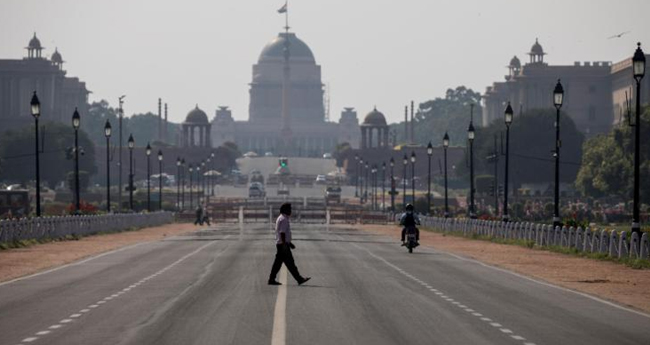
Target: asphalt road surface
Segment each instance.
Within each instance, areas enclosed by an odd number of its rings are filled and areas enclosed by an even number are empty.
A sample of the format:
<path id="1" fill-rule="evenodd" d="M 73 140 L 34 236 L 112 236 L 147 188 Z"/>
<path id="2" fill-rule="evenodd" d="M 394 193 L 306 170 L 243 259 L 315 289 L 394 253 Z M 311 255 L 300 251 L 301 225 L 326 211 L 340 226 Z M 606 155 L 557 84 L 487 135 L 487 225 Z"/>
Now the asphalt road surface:
<path id="1" fill-rule="evenodd" d="M 0 285 L 0 344 L 267 344 L 556 344 L 650 344 L 650 316 L 584 295 L 532 280 L 460 257 L 421 247 L 412 254 L 398 244 L 398 237 L 389 238 L 358 231 L 353 228 L 329 228 L 323 225 L 294 225 L 295 260 L 302 274 L 314 278 L 304 286 L 298 286 L 284 268 L 279 277 L 285 284 L 280 287 L 266 285 L 275 249 L 269 224 L 232 224 L 203 230 L 193 235 L 128 247 L 52 271 Z"/>

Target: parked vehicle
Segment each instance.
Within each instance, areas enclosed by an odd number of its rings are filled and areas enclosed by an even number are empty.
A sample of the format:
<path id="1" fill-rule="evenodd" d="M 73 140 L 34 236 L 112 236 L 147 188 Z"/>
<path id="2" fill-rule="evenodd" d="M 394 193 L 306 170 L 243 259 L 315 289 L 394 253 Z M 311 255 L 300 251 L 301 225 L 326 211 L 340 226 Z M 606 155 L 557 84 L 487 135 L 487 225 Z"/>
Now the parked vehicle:
<path id="1" fill-rule="evenodd" d="M 252 182 L 249 186 L 249 198 L 262 198 L 266 196 L 266 193 L 264 189 L 264 185 L 262 183 L 256 182 Z"/>
<path id="2" fill-rule="evenodd" d="M 341 188 L 337 186 L 335 187 L 327 187 L 325 191 L 325 196 L 326 202 L 327 204 L 334 203 L 341 203 Z"/>
<path id="3" fill-rule="evenodd" d="M 30 209 L 30 203 L 28 194 L 28 190 L 21 190 L 13 189 L 11 190 L 0 190 L 0 218 L 15 217 L 24 217 L 29 215 Z"/>
<path id="4" fill-rule="evenodd" d="M 318 184 L 325 184 L 327 183 L 327 179 L 325 175 L 317 175 L 316 180 L 315 178 L 315 183 Z"/>

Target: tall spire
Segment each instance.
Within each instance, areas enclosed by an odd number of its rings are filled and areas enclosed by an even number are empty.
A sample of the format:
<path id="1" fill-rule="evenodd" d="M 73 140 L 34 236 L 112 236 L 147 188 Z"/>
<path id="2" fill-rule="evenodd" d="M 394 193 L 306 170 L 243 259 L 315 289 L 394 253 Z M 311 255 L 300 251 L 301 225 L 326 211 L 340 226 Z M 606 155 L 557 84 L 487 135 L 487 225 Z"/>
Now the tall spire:
<path id="1" fill-rule="evenodd" d="M 290 79 L 290 67 L 289 63 L 290 55 L 289 29 L 288 12 L 288 0 L 285 4 L 278 12 L 285 14 L 285 26 L 284 49 L 283 53 L 284 57 L 282 93 L 282 115 L 283 123 L 281 133 L 283 139 L 284 153 L 285 155 L 289 155 L 292 147 L 292 132 L 290 122 L 289 101 Z"/>

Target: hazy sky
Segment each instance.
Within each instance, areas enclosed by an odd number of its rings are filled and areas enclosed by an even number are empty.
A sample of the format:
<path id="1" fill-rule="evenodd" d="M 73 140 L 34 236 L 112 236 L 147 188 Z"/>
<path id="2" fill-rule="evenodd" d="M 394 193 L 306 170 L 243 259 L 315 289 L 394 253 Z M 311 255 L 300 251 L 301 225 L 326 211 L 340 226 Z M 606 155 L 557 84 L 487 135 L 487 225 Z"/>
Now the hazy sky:
<path id="1" fill-rule="evenodd" d="M 504 68 L 515 53 L 524 61 L 537 36 L 547 53 L 547 62 L 554 64 L 571 64 L 575 61 L 618 61 L 632 55 L 637 41 L 647 42 L 646 51 L 650 51 L 650 0 L 402 0 L 294 0 L 289 3 L 292 30 L 310 46 L 322 68 L 323 82 L 330 84 L 331 118 L 337 120 L 343 107 L 355 106 L 361 119 L 375 105 L 393 122 L 403 118 L 403 106 L 412 99 L 418 102 L 442 96 L 447 88 L 464 85 L 481 92 L 494 81 L 501 81 L 508 70 Z M 193 0 L 173 1 L 151 0 L 0 0 L 0 58 L 20 58 L 26 54 L 24 49 L 35 30 L 49 56 L 57 46 L 63 57 L 68 75 L 80 77 L 92 91 L 91 100 L 106 99 L 115 106 L 119 95 L 126 94 L 125 113 L 156 111 L 158 97 L 169 103 L 171 120 L 179 122 L 196 103 L 212 117 L 217 106 L 229 105 L 236 119 L 248 119 L 248 89 L 252 68 L 265 44 L 276 36 L 284 24 L 284 17 L 276 12 L 285 0 Z M 606 38 L 625 31 L 631 32 L 617 39 Z"/>

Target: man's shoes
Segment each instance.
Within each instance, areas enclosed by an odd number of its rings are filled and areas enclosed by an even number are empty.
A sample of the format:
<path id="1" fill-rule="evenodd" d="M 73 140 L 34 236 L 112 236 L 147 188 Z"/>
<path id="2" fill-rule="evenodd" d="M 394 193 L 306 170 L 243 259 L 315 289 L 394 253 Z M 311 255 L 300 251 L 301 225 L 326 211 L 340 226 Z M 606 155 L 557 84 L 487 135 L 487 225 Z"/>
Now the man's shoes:
<path id="1" fill-rule="evenodd" d="M 401 247 L 402 246 L 406 246 L 406 242 L 402 241 Z"/>
<path id="2" fill-rule="evenodd" d="M 305 283 L 311 279 L 311 277 L 307 277 L 303 278 L 299 283 L 298 281 L 298 285 L 301 285 Z"/>
<path id="3" fill-rule="evenodd" d="M 278 285 L 282 285 L 281 283 L 274 280 L 269 280 L 268 283 L 268 285 L 273 285 L 277 286 Z"/>

